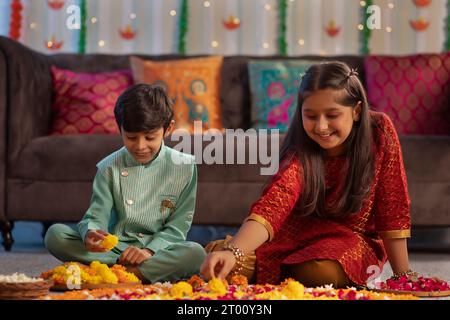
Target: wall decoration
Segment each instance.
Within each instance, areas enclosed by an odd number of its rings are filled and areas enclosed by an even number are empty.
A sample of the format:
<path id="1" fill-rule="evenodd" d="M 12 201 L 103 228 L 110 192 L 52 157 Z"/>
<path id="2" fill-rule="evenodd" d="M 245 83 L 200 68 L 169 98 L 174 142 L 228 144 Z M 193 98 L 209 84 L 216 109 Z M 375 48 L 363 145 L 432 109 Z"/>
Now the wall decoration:
<path id="1" fill-rule="evenodd" d="M 139 54 L 226 55 L 249 55 L 253 56 L 280 55 L 296 56 L 301 55 L 392 54 L 408 54 L 449 50 L 449 0 L 220 0 L 55 0 L 0 0 L 0 35 L 8 36 L 38 51 L 46 53 L 50 51 L 69 53 Z M 78 7 L 81 18 L 79 28 L 71 29 L 66 26 L 68 14 L 65 9 L 74 5 Z M 367 26 L 367 20 L 373 14 L 367 10 L 372 4 L 380 8 L 381 28 L 371 31 Z"/>
<path id="2" fill-rule="evenodd" d="M 47 49 L 51 51 L 55 51 L 59 50 L 63 46 L 64 42 L 63 40 L 59 41 L 57 41 L 55 36 L 53 35 L 50 40 L 46 41 L 44 44 Z"/>
<path id="3" fill-rule="evenodd" d="M 341 28 L 337 26 L 334 20 L 330 20 L 327 27 L 325 29 L 326 33 L 331 37 L 336 37 L 339 33 L 341 29 Z"/>
<path id="4" fill-rule="evenodd" d="M 137 33 L 137 31 L 133 30 L 132 26 L 129 23 L 126 27 L 120 30 L 119 29 L 119 33 L 124 40 L 132 40 L 136 37 Z"/>
<path id="5" fill-rule="evenodd" d="M 65 1 L 63 0 L 48 0 L 47 3 L 49 8 L 53 9 L 54 10 L 59 10 L 63 8 L 65 4 Z"/>
<path id="6" fill-rule="evenodd" d="M 420 19 L 415 20 L 411 20 L 410 23 L 411 27 L 417 32 L 421 32 L 427 30 L 430 25 L 430 22 L 425 20 L 423 17 L 418 18 Z"/>
<path id="7" fill-rule="evenodd" d="M 188 5 L 188 0 L 182 0 L 180 17 L 179 22 L 179 28 L 178 49 L 178 53 L 183 55 L 186 54 L 186 36 L 188 29 L 188 16 L 189 12 Z"/>
<path id="8" fill-rule="evenodd" d="M 287 4 L 287 0 L 279 0 L 279 27 L 278 44 L 279 54 L 282 56 L 286 56 L 287 54 L 286 30 L 287 9 L 288 5 Z"/>
<path id="9" fill-rule="evenodd" d="M 223 24 L 225 28 L 226 29 L 232 31 L 237 29 L 241 26 L 241 22 L 240 19 L 233 15 L 230 15 L 227 20 L 223 20 Z"/>
<path id="10" fill-rule="evenodd" d="M 429 6 L 431 4 L 432 0 L 413 0 L 414 3 L 416 7 L 422 8 L 425 7 Z"/>
<path id="11" fill-rule="evenodd" d="M 20 39 L 21 34 L 22 20 L 22 16 L 21 11 L 22 13 L 23 8 L 22 4 L 20 0 L 13 0 L 11 3 L 11 13 L 10 24 L 9 35 L 12 39 L 16 40 Z"/>

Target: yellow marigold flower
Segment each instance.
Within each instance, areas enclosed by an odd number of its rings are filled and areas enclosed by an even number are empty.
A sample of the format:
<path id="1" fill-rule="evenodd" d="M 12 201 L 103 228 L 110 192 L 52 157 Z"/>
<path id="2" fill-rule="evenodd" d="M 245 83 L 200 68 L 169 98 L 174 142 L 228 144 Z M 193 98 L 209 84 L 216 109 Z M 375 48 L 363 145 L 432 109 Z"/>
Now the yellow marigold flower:
<path id="1" fill-rule="evenodd" d="M 189 296 L 192 294 L 193 290 L 192 286 L 188 283 L 184 281 L 177 282 L 179 283 L 174 284 L 170 290 L 170 294 L 176 298 L 180 298 L 185 296 Z"/>
<path id="2" fill-rule="evenodd" d="M 108 251 L 112 250 L 117 244 L 119 240 L 117 236 L 110 234 L 109 234 L 102 240 L 103 241 L 99 244 Z"/>
<path id="3" fill-rule="evenodd" d="M 290 279 L 289 280 L 285 282 L 285 286 L 283 288 L 281 292 L 284 295 L 289 299 L 298 300 L 303 299 L 304 295 L 304 286 L 300 283 L 297 281 Z"/>
<path id="4" fill-rule="evenodd" d="M 210 292 L 218 294 L 221 296 L 226 294 L 228 290 L 227 289 L 227 283 L 217 278 L 213 278 L 208 282 L 208 286 L 210 290 Z"/>
<path id="5" fill-rule="evenodd" d="M 265 292 L 260 294 L 256 294 L 255 297 L 256 299 L 267 300 L 285 300 L 286 298 L 280 291 L 274 290 L 273 291 Z"/>

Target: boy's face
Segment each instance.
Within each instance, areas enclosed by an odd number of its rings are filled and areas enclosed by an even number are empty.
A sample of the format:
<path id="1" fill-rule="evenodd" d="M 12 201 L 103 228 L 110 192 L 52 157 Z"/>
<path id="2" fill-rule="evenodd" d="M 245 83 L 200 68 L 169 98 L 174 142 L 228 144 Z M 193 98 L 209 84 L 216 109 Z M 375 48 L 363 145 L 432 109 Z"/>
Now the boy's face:
<path id="1" fill-rule="evenodd" d="M 164 128 L 160 128 L 152 131 L 144 132 L 128 132 L 122 129 L 121 132 L 123 142 L 125 146 L 129 152 L 138 163 L 144 164 L 150 162 L 159 151 L 163 138 L 172 132 L 173 126 L 172 122 L 168 129 L 164 133 Z"/>

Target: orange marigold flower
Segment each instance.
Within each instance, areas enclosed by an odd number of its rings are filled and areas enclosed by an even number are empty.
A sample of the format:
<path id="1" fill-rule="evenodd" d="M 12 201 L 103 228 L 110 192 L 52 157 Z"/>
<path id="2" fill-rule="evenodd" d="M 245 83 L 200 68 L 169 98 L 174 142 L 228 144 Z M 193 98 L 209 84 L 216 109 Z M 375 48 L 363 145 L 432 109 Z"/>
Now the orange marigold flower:
<path id="1" fill-rule="evenodd" d="M 204 286 L 205 282 L 204 280 L 197 275 L 193 275 L 187 282 L 194 288 L 200 287 Z"/>
<path id="2" fill-rule="evenodd" d="M 247 286 L 248 284 L 248 280 L 246 276 L 242 275 L 233 275 L 230 280 L 231 284 L 236 285 L 243 286 Z"/>

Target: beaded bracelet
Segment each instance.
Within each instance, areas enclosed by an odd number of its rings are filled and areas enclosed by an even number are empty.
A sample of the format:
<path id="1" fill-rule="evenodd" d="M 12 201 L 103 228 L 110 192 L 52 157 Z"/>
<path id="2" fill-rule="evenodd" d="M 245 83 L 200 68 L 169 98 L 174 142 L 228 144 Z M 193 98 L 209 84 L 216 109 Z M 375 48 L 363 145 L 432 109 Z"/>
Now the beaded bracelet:
<path id="1" fill-rule="evenodd" d="M 224 244 L 223 249 L 223 250 L 227 250 L 232 252 L 236 260 L 236 264 L 234 268 L 233 269 L 232 273 L 236 275 L 241 273 L 245 259 L 245 255 L 243 251 L 238 247 L 234 244 L 229 242 Z"/>

